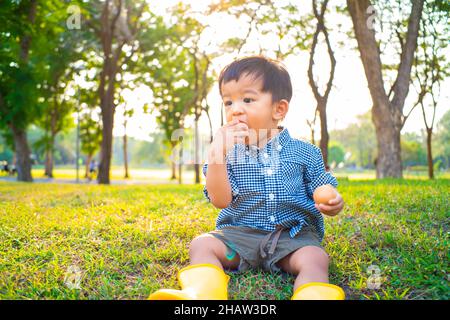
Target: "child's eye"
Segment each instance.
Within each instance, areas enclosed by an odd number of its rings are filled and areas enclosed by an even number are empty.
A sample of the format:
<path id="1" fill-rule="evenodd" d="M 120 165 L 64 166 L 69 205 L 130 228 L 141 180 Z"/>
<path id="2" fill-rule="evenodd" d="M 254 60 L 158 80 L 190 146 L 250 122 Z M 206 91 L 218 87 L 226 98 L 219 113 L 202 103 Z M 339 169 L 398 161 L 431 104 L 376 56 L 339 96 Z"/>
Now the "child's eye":
<path id="1" fill-rule="evenodd" d="M 229 106 L 233 103 L 230 101 L 225 101 L 224 104 L 225 106 Z"/>
<path id="2" fill-rule="evenodd" d="M 255 100 L 251 98 L 244 98 L 243 102 L 244 101 L 246 103 L 250 103 Z"/>

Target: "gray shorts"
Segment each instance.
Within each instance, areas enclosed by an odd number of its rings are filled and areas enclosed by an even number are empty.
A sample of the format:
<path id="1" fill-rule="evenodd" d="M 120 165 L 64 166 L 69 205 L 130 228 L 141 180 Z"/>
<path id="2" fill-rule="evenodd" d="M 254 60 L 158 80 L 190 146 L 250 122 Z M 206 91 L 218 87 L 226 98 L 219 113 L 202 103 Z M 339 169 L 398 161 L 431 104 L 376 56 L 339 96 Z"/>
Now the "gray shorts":
<path id="1" fill-rule="evenodd" d="M 227 257 L 231 260 L 237 252 L 240 257 L 240 263 L 238 269 L 239 273 L 251 268 L 259 268 L 266 271 L 277 272 L 281 271 L 276 263 L 289 254 L 305 246 L 316 246 L 322 248 L 318 235 L 312 227 L 306 226 L 293 238 L 290 237 L 288 229 L 279 230 L 278 235 L 276 231 L 272 232 L 241 226 L 229 226 L 221 229 L 212 231 L 208 233 L 222 241 L 227 247 Z"/>

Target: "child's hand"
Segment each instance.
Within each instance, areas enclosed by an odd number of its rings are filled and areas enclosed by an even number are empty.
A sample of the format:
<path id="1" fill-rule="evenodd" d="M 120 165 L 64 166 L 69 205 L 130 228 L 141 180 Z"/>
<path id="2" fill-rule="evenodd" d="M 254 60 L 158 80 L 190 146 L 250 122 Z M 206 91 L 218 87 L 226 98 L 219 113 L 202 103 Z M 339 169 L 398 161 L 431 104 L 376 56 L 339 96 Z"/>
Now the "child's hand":
<path id="1" fill-rule="evenodd" d="M 336 215 L 343 209 L 344 203 L 342 196 L 336 191 L 337 195 L 335 198 L 328 201 L 328 204 L 315 204 L 315 207 L 322 213 L 329 216 L 334 216 Z"/>
<path id="2" fill-rule="evenodd" d="M 236 119 L 233 120 L 221 127 L 217 132 L 214 138 L 211 146 L 216 152 L 224 155 L 225 156 L 230 149 L 237 143 L 241 143 L 245 141 L 245 137 L 249 137 L 249 130 L 248 125 Z"/>

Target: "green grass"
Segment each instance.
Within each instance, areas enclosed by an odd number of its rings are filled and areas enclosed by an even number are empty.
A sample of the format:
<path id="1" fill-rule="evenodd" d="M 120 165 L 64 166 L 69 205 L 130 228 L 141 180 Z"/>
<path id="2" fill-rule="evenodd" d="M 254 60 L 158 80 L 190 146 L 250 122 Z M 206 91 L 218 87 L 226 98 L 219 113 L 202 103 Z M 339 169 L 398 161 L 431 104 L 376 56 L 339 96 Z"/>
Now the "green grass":
<path id="1" fill-rule="evenodd" d="M 0 182 L 0 299 L 144 299 L 152 292 L 162 287 L 178 287 L 176 271 L 188 264 L 188 244 L 195 236 L 213 229 L 218 210 L 204 200 L 201 185 L 118 186 L 35 184 Z M 349 181 L 341 178 L 339 189 L 346 202 L 345 210 L 336 217 L 327 217 L 324 245 L 331 257 L 330 282 L 343 286 L 349 299 L 449 299 L 449 202 L 450 180 L 417 180 Z M 250 271 L 240 275 L 232 274 L 229 287 L 229 299 L 290 299 L 294 277 Z M 68 269 L 73 265 L 81 270 L 80 289 L 69 288 L 64 282 Z M 375 264 L 381 271 L 381 288 L 367 289 L 368 267 Z"/>
<path id="2" fill-rule="evenodd" d="M 335 176 L 342 179 L 355 180 L 371 180 L 376 179 L 376 171 L 372 169 L 357 170 L 341 169 L 334 169 L 333 172 Z M 423 180 L 427 180 L 429 179 L 427 170 L 403 170 L 403 177 L 406 179 Z M 450 179 L 450 171 L 445 171 L 435 170 L 434 173 L 435 178 L 440 179 Z"/>

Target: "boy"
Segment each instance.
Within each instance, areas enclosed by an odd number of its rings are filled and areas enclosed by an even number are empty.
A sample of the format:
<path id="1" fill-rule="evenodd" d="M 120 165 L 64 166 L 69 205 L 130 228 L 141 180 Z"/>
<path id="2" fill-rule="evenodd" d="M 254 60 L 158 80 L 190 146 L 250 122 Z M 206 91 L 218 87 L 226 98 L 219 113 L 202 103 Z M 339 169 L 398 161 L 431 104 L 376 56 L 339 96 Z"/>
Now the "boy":
<path id="1" fill-rule="evenodd" d="M 322 214 L 333 216 L 343 209 L 343 199 L 339 194 L 326 205 L 314 203 L 312 195 L 317 187 L 327 184 L 337 187 L 337 180 L 325 170 L 320 149 L 313 145 L 290 137 L 288 130 L 278 125 L 286 115 L 292 95 L 292 87 L 289 74 L 279 62 L 260 56 L 252 56 L 235 61 L 223 69 L 219 78 L 219 88 L 225 107 L 227 122 L 216 134 L 209 150 L 207 163 L 203 169 L 206 179 L 204 191 L 206 198 L 216 207 L 222 209 L 217 219 L 216 230 L 196 237 L 191 243 L 189 252 L 191 265 L 181 270 L 178 275 L 182 290 L 162 289 L 151 295 L 149 299 L 227 299 L 227 285 L 229 277 L 224 273 L 223 268 L 242 271 L 251 268 L 262 268 L 268 271 L 282 271 L 296 275 L 292 299 L 344 299 L 343 289 L 328 283 L 328 256 L 321 245 L 324 231 Z"/>

